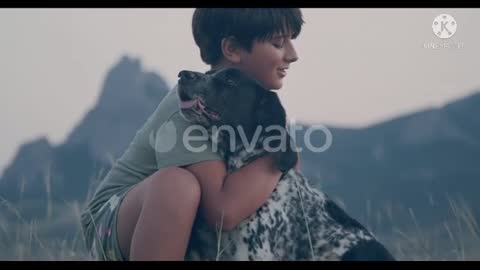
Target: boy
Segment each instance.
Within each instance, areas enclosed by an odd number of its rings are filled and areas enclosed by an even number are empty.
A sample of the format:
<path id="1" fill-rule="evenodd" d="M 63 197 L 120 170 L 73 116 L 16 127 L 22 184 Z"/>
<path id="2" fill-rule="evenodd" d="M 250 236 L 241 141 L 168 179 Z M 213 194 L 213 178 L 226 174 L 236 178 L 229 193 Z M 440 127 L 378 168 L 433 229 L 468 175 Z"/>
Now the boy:
<path id="1" fill-rule="evenodd" d="M 190 124 L 180 115 L 178 95 L 175 88 L 167 95 L 137 134 L 125 152 L 115 164 L 100 185 L 84 211 L 81 220 L 87 246 L 97 258 L 112 260 L 184 260 L 193 223 L 198 211 L 214 230 L 218 224 L 223 223 L 222 230 L 230 230 L 257 210 L 269 197 L 281 176 L 281 172 L 274 168 L 272 158 L 269 154 L 227 176 L 226 167 L 219 154 L 213 151 L 209 141 L 190 141 L 191 146 L 207 145 L 206 149 L 199 153 L 188 150 L 182 138 Z M 211 67 L 211 71 L 225 67 L 236 67 L 249 74 L 267 89 L 276 90 L 281 88 L 289 65 L 299 59 L 291 42 L 299 35 L 303 21 L 300 9 L 212 9 L 195 9 L 192 21 L 193 35 L 203 61 Z"/>

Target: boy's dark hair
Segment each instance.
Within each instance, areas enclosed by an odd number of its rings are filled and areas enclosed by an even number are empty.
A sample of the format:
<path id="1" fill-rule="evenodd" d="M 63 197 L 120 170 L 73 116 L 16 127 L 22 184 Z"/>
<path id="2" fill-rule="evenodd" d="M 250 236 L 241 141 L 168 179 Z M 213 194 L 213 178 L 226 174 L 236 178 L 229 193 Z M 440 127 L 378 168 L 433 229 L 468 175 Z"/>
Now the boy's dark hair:
<path id="1" fill-rule="evenodd" d="M 200 49 L 201 58 L 206 64 L 213 65 L 217 64 L 222 58 L 221 42 L 223 38 L 233 36 L 240 46 L 250 52 L 255 40 L 261 41 L 265 41 L 277 34 L 284 35 L 290 32 L 292 33 L 292 38 L 296 38 L 300 33 L 303 22 L 304 23 L 300 9 L 296 8 L 199 8 L 194 11 L 192 22 L 192 30 L 194 39 L 197 45 Z"/>

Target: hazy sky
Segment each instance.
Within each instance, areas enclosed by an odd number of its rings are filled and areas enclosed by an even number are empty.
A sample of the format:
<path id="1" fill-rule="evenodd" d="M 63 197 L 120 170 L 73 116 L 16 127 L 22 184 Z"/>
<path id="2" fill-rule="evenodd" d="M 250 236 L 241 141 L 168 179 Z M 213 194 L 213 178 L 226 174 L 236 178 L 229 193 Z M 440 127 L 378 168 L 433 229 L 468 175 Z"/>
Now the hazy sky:
<path id="1" fill-rule="evenodd" d="M 300 59 L 291 66 L 283 88 L 279 93 L 290 117 L 294 119 L 341 126 L 362 127 L 414 111 L 440 105 L 457 98 L 480 90 L 480 9 L 303 9 L 306 23 L 299 38 L 294 42 Z M 124 54 L 140 58 L 145 69 L 161 73 L 170 85 L 174 84 L 178 72 L 183 69 L 205 71 L 208 67 L 202 63 L 191 33 L 191 9 L 0 9 L 0 121 L 1 125 L 0 172 L 7 165 L 22 143 L 44 135 L 54 144 L 61 143 L 73 127 L 95 103 L 107 71 Z M 444 13 L 452 15 L 458 26 L 455 34 L 450 39 L 440 39 L 431 31 L 434 17 Z M 424 48 L 425 43 L 460 44 L 460 48 Z"/>

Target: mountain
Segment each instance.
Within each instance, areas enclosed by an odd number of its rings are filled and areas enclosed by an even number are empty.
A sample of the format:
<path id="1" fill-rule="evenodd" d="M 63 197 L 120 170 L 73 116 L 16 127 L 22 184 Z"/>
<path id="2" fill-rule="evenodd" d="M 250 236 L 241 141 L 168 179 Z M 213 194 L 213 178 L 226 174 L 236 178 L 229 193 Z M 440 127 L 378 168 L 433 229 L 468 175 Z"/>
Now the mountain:
<path id="1" fill-rule="evenodd" d="M 165 80 L 156 73 L 144 71 L 139 60 L 124 56 L 108 71 L 98 100 L 85 116 L 73 129 L 64 142 L 57 146 L 51 145 L 46 138 L 42 137 L 22 145 L 0 179 L 0 195 L 8 201 L 15 204 L 21 200 L 23 204 L 31 202 L 31 208 L 29 212 L 33 214 L 39 208 L 44 208 L 47 200 L 62 202 L 74 200 L 83 201 L 91 184 L 101 179 L 101 175 L 106 173 L 113 161 L 121 155 L 137 131 L 170 89 Z"/>
<path id="2" fill-rule="evenodd" d="M 411 222 L 411 216 L 413 212 L 424 227 L 445 220 L 454 200 L 460 200 L 471 206 L 475 215 L 479 215 L 480 199 L 477 194 L 480 189 L 480 122 L 477 118 L 480 113 L 480 92 L 455 100 L 439 108 L 431 108 L 405 115 L 364 128 L 347 128 L 327 127 L 332 135 L 332 145 L 323 152 L 308 151 L 304 137 L 313 124 L 303 124 L 303 128 L 296 133 L 296 142 L 304 149 L 301 153 L 303 171 L 313 185 L 335 198 L 349 213 L 361 221 L 379 230 L 391 229 L 393 221 L 397 226 Z M 73 129 L 62 144 L 54 146 L 44 137 L 21 145 L 13 161 L 0 179 L 0 195 L 8 201 L 14 203 L 22 202 L 26 215 L 45 214 L 47 202 L 84 201 L 90 188 L 107 173 L 112 163 L 122 154 L 137 131 L 170 89 L 162 77 L 154 73 L 143 71 L 140 61 L 125 56 L 108 72 L 97 103 Z M 319 148 L 327 139 L 322 132 L 311 132 L 311 144 Z"/>
<path id="3" fill-rule="evenodd" d="M 480 215 L 480 199 L 478 195 L 480 188 L 480 122 L 477 117 L 480 113 L 480 92 L 452 102 L 440 108 L 433 108 L 406 115 L 398 118 L 361 129 L 344 129 L 330 128 L 333 140 L 332 146 L 326 151 L 319 153 L 305 151 L 302 155 L 306 175 L 312 179 L 313 184 L 339 199 L 348 211 L 363 222 L 368 222 L 367 214 L 384 229 L 390 224 L 373 215 L 391 215 L 395 212 L 399 223 L 412 221 L 408 208 L 412 209 L 417 218 L 426 226 L 446 220 L 452 201 L 462 201 L 473 209 L 473 214 Z M 322 145 L 325 141 L 325 135 L 313 137 L 314 145 Z M 305 142 L 299 142 L 303 147 Z"/>

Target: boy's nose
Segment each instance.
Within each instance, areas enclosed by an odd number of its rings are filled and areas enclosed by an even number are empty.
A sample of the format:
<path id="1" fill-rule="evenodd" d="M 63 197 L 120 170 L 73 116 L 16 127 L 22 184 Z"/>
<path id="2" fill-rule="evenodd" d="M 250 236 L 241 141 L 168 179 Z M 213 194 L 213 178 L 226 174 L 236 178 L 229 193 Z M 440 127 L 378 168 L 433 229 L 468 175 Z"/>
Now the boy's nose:
<path id="1" fill-rule="evenodd" d="M 289 63 L 291 63 L 296 62 L 299 58 L 295 49 L 293 45 L 293 44 L 290 43 L 290 45 L 285 56 L 285 60 Z"/>
<path id="2" fill-rule="evenodd" d="M 292 48 L 292 49 L 289 53 L 286 58 L 287 62 L 291 63 L 296 62 L 299 58 L 294 48 Z"/>

